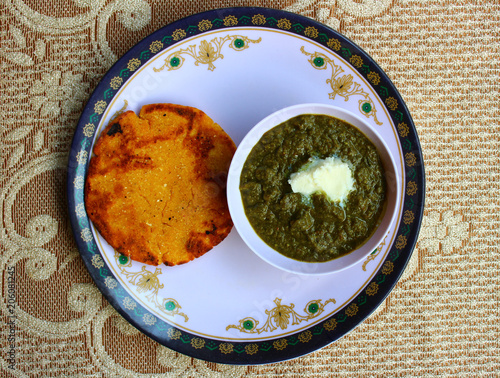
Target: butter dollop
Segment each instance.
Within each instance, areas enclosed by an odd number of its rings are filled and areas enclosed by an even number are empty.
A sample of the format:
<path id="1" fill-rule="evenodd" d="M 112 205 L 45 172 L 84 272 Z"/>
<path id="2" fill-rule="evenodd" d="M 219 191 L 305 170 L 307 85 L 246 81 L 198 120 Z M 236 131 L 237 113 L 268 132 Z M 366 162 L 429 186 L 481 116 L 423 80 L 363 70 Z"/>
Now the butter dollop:
<path id="1" fill-rule="evenodd" d="M 348 164 L 342 161 L 340 158 L 332 156 L 325 159 L 311 158 L 298 172 L 291 174 L 289 182 L 294 193 L 300 193 L 307 196 L 317 192 L 324 192 L 329 199 L 334 202 L 338 201 L 343 202 L 354 188 L 354 181 L 351 170 Z"/>

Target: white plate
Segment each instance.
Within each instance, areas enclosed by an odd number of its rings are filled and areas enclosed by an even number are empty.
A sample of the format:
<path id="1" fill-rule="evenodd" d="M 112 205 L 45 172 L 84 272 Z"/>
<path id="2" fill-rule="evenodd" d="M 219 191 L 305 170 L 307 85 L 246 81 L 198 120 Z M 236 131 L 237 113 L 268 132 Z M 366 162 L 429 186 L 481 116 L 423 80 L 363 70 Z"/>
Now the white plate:
<path id="1" fill-rule="evenodd" d="M 385 75 L 365 53 L 334 31 L 303 17 L 279 11 L 259 8 L 233 8 L 195 15 L 161 29 L 137 45 L 118 62 L 103 79 L 84 111 L 74 138 L 69 165 L 68 193 L 72 224 L 82 256 L 92 276 L 109 301 L 135 326 L 163 344 L 188 355 L 223 363 L 262 363 L 283 360 L 307 353 L 329 343 L 352 329 L 378 305 L 392 288 L 410 256 L 418 231 L 423 200 L 423 169 L 414 170 L 415 185 L 421 185 L 412 196 L 414 207 L 410 231 L 403 235 L 398 221 L 392 227 L 378 249 L 364 261 L 335 274 L 310 277 L 281 271 L 261 260 L 248 248 L 234 229 L 226 239 L 207 254 L 187 264 L 174 267 L 155 267 L 131 261 L 115 252 L 88 221 L 83 204 L 83 183 L 93 142 L 116 113 L 131 110 L 137 113 L 144 104 L 169 102 L 196 107 L 204 111 L 230 135 L 237 145 L 256 122 L 279 109 L 304 102 L 337 105 L 364 118 L 382 137 L 395 158 L 398 172 L 403 179 L 397 219 L 402 220 L 408 189 L 408 164 L 405 160 L 404 141 L 397 122 L 399 110 L 408 131 L 405 136 L 412 146 L 411 152 L 420 165 L 421 159 L 417 137 L 410 117 L 397 92 Z M 396 241 L 398 256 L 406 255 L 396 263 L 388 257 Z M 390 286 L 376 282 L 393 273 Z M 368 67 L 368 75 L 358 70 L 364 66 Z"/>

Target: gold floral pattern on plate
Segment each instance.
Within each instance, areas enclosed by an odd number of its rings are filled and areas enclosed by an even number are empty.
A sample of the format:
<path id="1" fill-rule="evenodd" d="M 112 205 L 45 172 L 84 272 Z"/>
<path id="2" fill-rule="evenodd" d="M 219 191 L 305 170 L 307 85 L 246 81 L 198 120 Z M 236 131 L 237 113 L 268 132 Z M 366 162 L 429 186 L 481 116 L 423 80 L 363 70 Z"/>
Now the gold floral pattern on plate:
<path id="1" fill-rule="evenodd" d="M 249 48 L 250 43 L 261 43 L 261 38 L 256 40 L 240 35 L 228 35 L 223 37 L 217 37 L 209 41 L 203 39 L 200 43 L 199 46 L 191 45 L 184 49 L 180 49 L 168 55 L 164 61 L 164 65 L 158 68 L 153 68 L 154 72 L 159 72 L 166 68 L 169 70 L 175 70 L 181 68 L 185 61 L 184 55 L 188 55 L 192 57 L 196 66 L 201 65 L 207 65 L 209 71 L 213 71 L 217 67 L 213 64 L 216 60 L 225 58 L 221 51 L 224 45 L 229 41 L 229 47 L 236 51 L 242 51 Z"/>
<path id="2" fill-rule="evenodd" d="M 265 310 L 265 314 L 267 315 L 267 319 L 263 326 L 258 327 L 259 321 L 252 317 L 247 317 L 240 320 L 238 325 L 230 325 L 226 327 L 226 330 L 233 328 L 246 333 L 255 333 L 259 334 L 263 332 L 272 332 L 279 328 L 283 330 L 287 329 L 289 325 L 296 325 L 304 321 L 307 321 L 320 315 L 324 310 L 325 306 L 329 303 L 336 303 L 335 299 L 329 299 L 322 303 L 322 300 L 312 300 L 307 303 L 304 309 L 305 315 L 301 315 L 294 310 L 295 305 L 293 303 L 289 305 L 285 305 L 281 303 L 282 299 L 277 297 L 274 301 L 276 306 L 269 310 Z"/>
<path id="3" fill-rule="evenodd" d="M 121 274 L 130 283 L 136 287 L 139 294 L 146 294 L 145 299 L 152 304 L 163 313 L 169 316 L 173 316 L 178 315 L 184 318 L 185 323 L 189 320 L 188 316 L 184 313 L 180 311 L 182 307 L 180 305 L 174 298 L 165 298 L 159 299 L 159 290 L 163 288 L 164 286 L 158 277 L 161 273 L 161 269 L 156 267 L 154 272 L 147 270 L 145 265 L 143 265 L 140 271 L 130 271 L 125 268 L 132 268 L 132 260 L 129 258 L 115 251 L 115 260 Z"/>
<path id="4" fill-rule="evenodd" d="M 352 75 L 344 73 L 344 69 L 339 65 L 336 64 L 334 60 L 319 52 L 307 52 L 303 46 L 299 50 L 304 54 L 310 58 L 308 60 L 312 67 L 319 70 L 326 70 L 329 66 L 331 69 L 331 74 L 330 78 L 326 79 L 326 83 L 329 84 L 332 90 L 329 94 L 329 98 L 333 100 L 338 96 L 343 97 L 345 101 L 348 101 L 351 96 L 359 96 L 363 98 L 358 101 L 360 113 L 367 117 L 367 118 L 372 117 L 377 125 L 383 125 L 377 118 L 376 113 L 377 111 L 373 101 L 368 93 L 364 91 L 361 85 L 355 81 Z M 361 64 L 357 58 L 360 58 L 354 54 L 351 58 L 351 63 L 356 66 Z"/>
<path id="5" fill-rule="evenodd" d="M 379 245 L 376 250 L 375 250 L 369 255 L 365 261 L 362 266 L 362 270 L 365 271 L 366 271 L 366 267 L 369 262 L 372 261 L 379 255 L 383 248 L 386 244 L 386 239 L 388 235 L 387 234 Z"/>
<path id="6" fill-rule="evenodd" d="M 111 120 L 115 119 L 117 117 L 121 114 L 124 113 L 128 106 L 128 102 L 125 98 L 124 100 L 124 104 L 122 108 L 115 112 L 111 118 Z"/>

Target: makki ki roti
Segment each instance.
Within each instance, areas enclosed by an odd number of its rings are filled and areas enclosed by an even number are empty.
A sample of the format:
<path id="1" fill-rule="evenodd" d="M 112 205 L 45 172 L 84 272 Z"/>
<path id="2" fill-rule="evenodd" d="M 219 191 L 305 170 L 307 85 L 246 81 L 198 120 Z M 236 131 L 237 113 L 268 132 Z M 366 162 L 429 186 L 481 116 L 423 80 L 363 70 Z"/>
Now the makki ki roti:
<path id="1" fill-rule="evenodd" d="M 107 242 L 119 252 L 137 261 L 152 265 L 165 264 L 171 266 L 186 263 L 204 254 L 222 241 L 229 233 L 233 226 L 228 209 L 225 188 L 228 169 L 236 148 L 234 143 L 224 130 L 200 110 L 192 107 L 170 104 L 153 104 L 143 106 L 138 117 L 133 111 L 124 112 L 109 123 L 95 144 L 85 186 L 85 198 L 87 213 L 97 229 Z"/>

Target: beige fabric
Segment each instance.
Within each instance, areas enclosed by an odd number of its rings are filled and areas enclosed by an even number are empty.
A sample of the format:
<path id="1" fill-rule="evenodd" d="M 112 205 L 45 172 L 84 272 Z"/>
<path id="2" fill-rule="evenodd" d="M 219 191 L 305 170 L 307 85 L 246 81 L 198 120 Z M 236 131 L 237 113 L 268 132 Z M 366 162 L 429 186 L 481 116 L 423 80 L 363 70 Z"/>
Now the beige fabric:
<path id="1" fill-rule="evenodd" d="M 0 209 L 1 222 L 0 268 L 2 272 L 0 332 L 0 376 L 137 376 L 141 374 L 172 377 L 289 377 L 432 376 L 500 376 L 499 324 L 500 158 L 500 101 L 500 5 L 498 1 L 324 0 L 253 1 L 105 0 L 2 0 L 0 7 L 0 114 L 1 118 Z M 381 308 L 356 330 L 334 344 L 305 357 L 268 366 L 246 367 L 217 365 L 179 355 L 145 337 L 125 322 L 99 293 L 81 261 L 68 225 L 65 192 L 65 169 L 71 137 L 85 101 L 108 68 L 136 42 L 167 23 L 196 12 L 232 5 L 256 5 L 285 9 L 312 17 L 339 30 L 367 51 L 393 80 L 412 113 L 422 144 L 427 176 L 427 193 L 425 216 L 417 249 L 404 276 Z M 8 368 L 10 324 L 10 293 L 15 292 L 15 339 L 16 371 Z M 14 292 L 8 285 L 15 276 Z"/>

